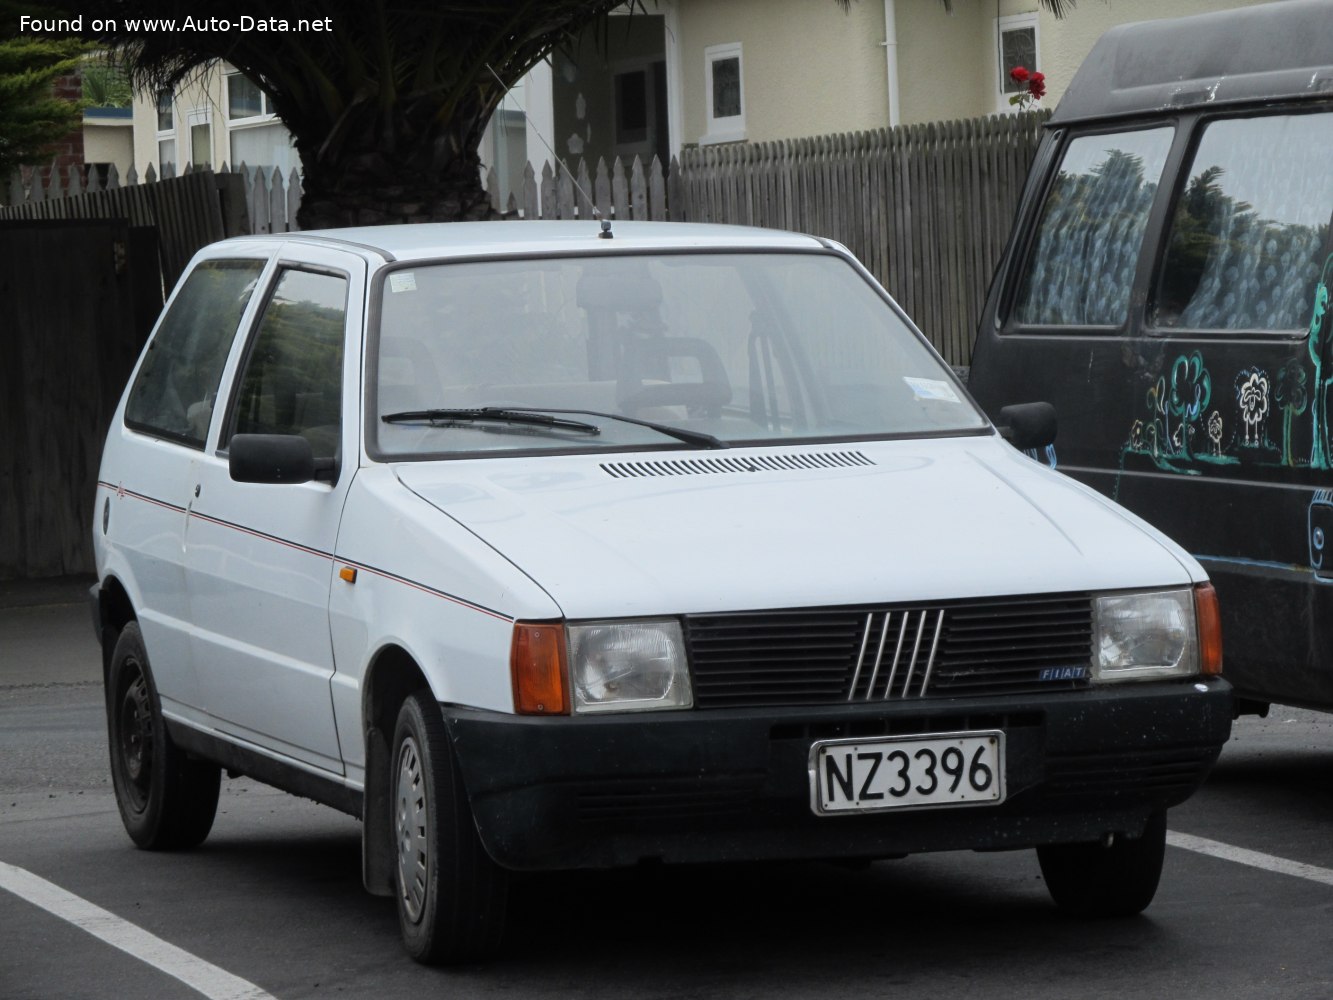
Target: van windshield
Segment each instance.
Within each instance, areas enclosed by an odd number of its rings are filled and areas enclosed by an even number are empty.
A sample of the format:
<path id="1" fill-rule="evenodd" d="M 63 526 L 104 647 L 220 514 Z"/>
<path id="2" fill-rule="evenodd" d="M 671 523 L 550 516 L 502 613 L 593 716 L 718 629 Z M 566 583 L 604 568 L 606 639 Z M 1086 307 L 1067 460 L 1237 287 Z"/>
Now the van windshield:
<path id="1" fill-rule="evenodd" d="M 383 278 L 381 315 L 370 368 L 372 452 L 394 458 L 542 450 L 609 450 L 642 447 L 692 447 L 712 439 L 714 447 L 782 441 L 826 441 L 983 432 L 988 426 L 938 357 L 848 262 L 833 254 L 771 252 L 610 255 L 432 264 L 391 271 Z M 522 417 L 529 412 L 560 416 L 551 422 Z"/>

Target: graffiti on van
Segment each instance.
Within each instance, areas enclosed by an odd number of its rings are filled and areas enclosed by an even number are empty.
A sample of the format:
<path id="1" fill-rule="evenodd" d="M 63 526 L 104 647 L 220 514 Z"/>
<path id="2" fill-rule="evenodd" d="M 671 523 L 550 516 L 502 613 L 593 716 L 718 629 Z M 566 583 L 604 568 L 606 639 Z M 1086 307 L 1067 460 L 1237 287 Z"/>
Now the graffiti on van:
<path id="1" fill-rule="evenodd" d="M 1025 449 L 1023 453 L 1031 459 L 1052 469 L 1058 469 L 1058 460 L 1055 445 L 1052 443 L 1040 449 Z"/>
<path id="2" fill-rule="evenodd" d="M 1146 455 L 1159 470 L 1194 475 L 1201 475 L 1201 464 L 1228 465 L 1241 463 L 1324 469 L 1333 467 L 1328 396 L 1333 389 L 1333 375 L 1325 375 L 1324 367 L 1330 299 L 1329 288 L 1333 280 L 1333 255 L 1328 255 L 1316 288 L 1306 342 L 1314 373 L 1301 356 L 1290 358 L 1273 374 L 1255 364 L 1238 369 L 1234 377 L 1232 398 L 1225 406 L 1214 391 L 1215 381 L 1200 350 L 1176 356 L 1168 375 L 1160 375 L 1146 394 L 1147 417 L 1133 419 L 1121 455 L 1121 471 L 1128 454 Z M 1298 451 L 1298 439 L 1303 436 L 1298 418 L 1309 413 L 1311 442 L 1308 459 Z M 1280 443 L 1273 440 L 1270 419 L 1280 414 Z"/>
<path id="3" fill-rule="evenodd" d="M 1190 467 L 1197 462 L 1234 463 L 1239 460 L 1223 452 L 1224 419 L 1217 409 L 1208 410 L 1213 398 L 1214 381 L 1200 350 L 1175 358 L 1168 375 L 1159 376 L 1146 395 L 1148 417 L 1133 421 L 1122 455 L 1134 453 L 1148 456 L 1160 469 L 1198 475 L 1198 469 Z"/>
<path id="4" fill-rule="evenodd" d="M 1244 433 L 1242 447 L 1260 447 L 1264 423 L 1270 408 L 1270 383 L 1267 372 L 1255 367 L 1243 369 L 1235 378 L 1236 396 Z"/>
<path id="5" fill-rule="evenodd" d="M 1315 293 L 1311 319 L 1307 340 L 1308 350 L 1314 366 L 1312 414 L 1313 438 L 1310 466 L 1321 469 L 1328 468 L 1328 450 L 1325 438 L 1327 434 L 1327 416 L 1323 411 L 1321 400 L 1327 385 L 1322 376 L 1322 359 L 1326 346 L 1322 337 L 1329 301 L 1329 286 L 1333 264 L 1333 254 L 1329 254 L 1325 261 Z"/>
<path id="6" fill-rule="evenodd" d="M 1295 430 L 1295 418 L 1304 414 L 1309 405 L 1308 378 L 1304 365 L 1297 359 L 1289 359 L 1279 370 L 1274 390 L 1274 403 L 1282 415 L 1282 451 L 1281 464 L 1292 468 L 1299 464 L 1293 445 Z"/>

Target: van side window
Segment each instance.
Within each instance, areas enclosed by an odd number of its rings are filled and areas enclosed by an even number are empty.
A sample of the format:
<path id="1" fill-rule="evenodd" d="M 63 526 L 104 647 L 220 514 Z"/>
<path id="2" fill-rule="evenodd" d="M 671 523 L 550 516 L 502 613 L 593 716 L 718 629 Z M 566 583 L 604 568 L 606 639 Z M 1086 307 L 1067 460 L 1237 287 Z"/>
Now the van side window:
<path id="1" fill-rule="evenodd" d="M 1080 136 L 1069 143 L 1048 196 L 1015 307 L 1015 319 L 1022 324 L 1073 326 L 1119 326 L 1126 320 L 1131 288 L 1148 217 L 1174 133 L 1170 127 L 1128 132 Z"/>
<path id="2" fill-rule="evenodd" d="M 126 404 L 125 423 L 132 429 L 202 449 L 206 438 L 221 375 L 241 318 L 265 260 L 207 260 L 195 267 L 180 289 L 148 349 Z"/>
<path id="3" fill-rule="evenodd" d="M 342 371 L 347 289 L 347 280 L 340 276 L 290 269 L 283 272 L 265 309 L 240 377 L 232 433 L 300 434 L 311 441 L 316 459 L 335 457 L 340 435 Z"/>
<path id="4" fill-rule="evenodd" d="M 1179 194 L 1151 317 L 1153 326 L 1203 330 L 1294 331 L 1307 325 L 1326 248 L 1333 196 L 1333 113 L 1226 119 L 1206 125 L 1183 189 Z"/>

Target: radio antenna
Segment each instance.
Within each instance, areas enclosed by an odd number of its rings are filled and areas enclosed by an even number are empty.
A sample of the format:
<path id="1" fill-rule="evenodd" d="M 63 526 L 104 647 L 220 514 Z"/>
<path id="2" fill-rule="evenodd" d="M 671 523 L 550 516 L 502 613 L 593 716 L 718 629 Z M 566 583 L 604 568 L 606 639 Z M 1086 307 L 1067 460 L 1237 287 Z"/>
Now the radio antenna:
<path id="1" fill-rule="evenodd" d="M 600 210 L 588 193 L 579 183 L 566 162 L 533 124 L 525 108 L 519 103 L 519 109 L 523 114 L 527 123 L 554 161 L 562 168 L 586 203 L 592 206 L 592 219 L 600 223 L 599 239 L 613 239 L 611 221 L 603 217 Z M 511 96 L 512 88 L 504 83 L 489 63 L 484 66 L 496 80 L 503 90 L 505 98 Z"/>

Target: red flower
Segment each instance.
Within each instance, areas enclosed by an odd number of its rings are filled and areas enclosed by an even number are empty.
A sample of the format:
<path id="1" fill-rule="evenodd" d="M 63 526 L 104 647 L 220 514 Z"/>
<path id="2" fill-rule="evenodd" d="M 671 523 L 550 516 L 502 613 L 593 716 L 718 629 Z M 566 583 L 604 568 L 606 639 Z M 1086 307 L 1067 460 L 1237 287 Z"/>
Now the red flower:
<path id="1" fill-rule="evenodd" d="M 1031 74 L 1028 83 L 1028 91 L 1034 99 L 1039 100 L 1045 95 L 1046 91 L 1043 74 L 1039 72 Z"/>
<path id="2" fill-rule="evenodd" d="M 1029 80 L 1030 75 L 1028 70 L 1022 66 L 1017 66 L 1010 70 L 1009 76 L 1016 82 L 1023 83 Z"/>

